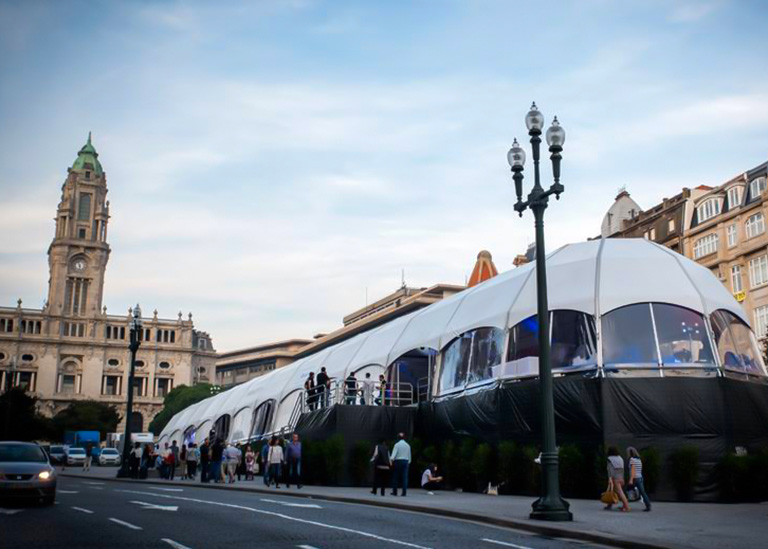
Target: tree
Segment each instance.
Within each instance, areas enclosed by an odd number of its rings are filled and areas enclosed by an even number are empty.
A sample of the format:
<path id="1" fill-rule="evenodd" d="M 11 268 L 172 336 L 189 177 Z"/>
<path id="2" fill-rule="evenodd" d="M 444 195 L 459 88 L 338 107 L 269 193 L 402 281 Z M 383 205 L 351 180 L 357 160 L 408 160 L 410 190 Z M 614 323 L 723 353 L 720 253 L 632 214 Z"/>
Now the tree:
<path id="1" fill-rule="evenodd" d="M 45 440 L 51 435 L 51 429 L 50 420 L 38 413 L 36 407 L 37 399 L 26 392 L 23 388 L 15 387 L 0 395 L 0 440 L 13 440 L 22 441 Z"/>
<path id="2" fill-rule="evenodd" d="M 155 434 L 159 434 L 172 418 L 174 415 L 192 405 L 219 392 L 220 387 L 203 383 L 192 386 L 180 385 L 171 390 L 165 397 L 164 401 L 163 408 L 155 417 L 149 425 L 149 431 Z"/>
<path id="3" fill-rule="evenodd" d="M 55 436 L 62 440 L 66 431 L 77 431 L 82 430 L 99 431 L 101 439 L 105 439 L 107 433 L 116 432 L 120 417 L 116 409 L 111 405 L 91 400 L 72 403 L 53 418 L 53 427 Z"/>

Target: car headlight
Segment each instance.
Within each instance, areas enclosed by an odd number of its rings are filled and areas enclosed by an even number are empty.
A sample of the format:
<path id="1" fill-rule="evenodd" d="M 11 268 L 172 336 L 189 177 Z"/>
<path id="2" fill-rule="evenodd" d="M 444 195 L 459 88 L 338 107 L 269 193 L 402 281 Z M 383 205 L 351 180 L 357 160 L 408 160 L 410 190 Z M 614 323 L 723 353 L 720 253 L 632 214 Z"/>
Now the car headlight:
<path id="1" fill-rule="evenodd" d="M 47 480 L 50 479 L 52 475 L 51 474 L 49 471 L 43 471 L 39 473 L 39 479 L 43 480 Z"/>

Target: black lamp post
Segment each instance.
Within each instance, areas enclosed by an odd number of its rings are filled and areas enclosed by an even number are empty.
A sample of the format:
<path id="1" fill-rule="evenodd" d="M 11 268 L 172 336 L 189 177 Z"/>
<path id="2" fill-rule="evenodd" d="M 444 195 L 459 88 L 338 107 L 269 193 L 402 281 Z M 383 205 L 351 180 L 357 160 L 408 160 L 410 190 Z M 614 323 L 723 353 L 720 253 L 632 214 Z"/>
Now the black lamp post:
<path id="1" fill-rule="evenodd" d="M 117 478 L 130 478 L 131 474 L 129 461 L 131 449 L 131 426 L 135 372 L 136 355 L 140 345 L 140 334 L 143 326 L 140 306 L 137 304 L 133 311 L 133 317 L 129 328 L 130 338 L 129 349 L 131 353 L 131 359 L 125 420 L 125 429 L 123 441 L 122 461 L 121 466 L 117 473 Z"/>
<path id="2" fill-rule="evenodd" d="M 536 266 L 537 312 L 539 328 L 539 367 L 542 437 L 541 465 L 542 469 L 542 496 L 533 503 L 530 518 L 553 521 L 571 521 L 573 517 L 569 510 L 569 504 L 560 496 L 558 470 L 558 456 L 556 443 L 552 372 L 550 360 L 549 321 L 543 219 L 550 194 L 558 198 L 565 188 L 559 183 L 561 153 L 566 134 L 555 117 L 546 135 L 552 162 L 554 182 L 547 191 L 541 187 L 539 166 L 541 135 L 544 124 L 544 118 L 534 102 L 526 117 L 526 125 L 529 131 L 534 164 L 534 187 L 523 202 L 523 169 L 525 161 L 525 153 L 516 140 L 508 153 L 508 161 L 512 169 L 517 199 L 514 209 L 522 216 L 524 211 L 529 208 L 533 211 L 535 222 L 536 246 Z"/>

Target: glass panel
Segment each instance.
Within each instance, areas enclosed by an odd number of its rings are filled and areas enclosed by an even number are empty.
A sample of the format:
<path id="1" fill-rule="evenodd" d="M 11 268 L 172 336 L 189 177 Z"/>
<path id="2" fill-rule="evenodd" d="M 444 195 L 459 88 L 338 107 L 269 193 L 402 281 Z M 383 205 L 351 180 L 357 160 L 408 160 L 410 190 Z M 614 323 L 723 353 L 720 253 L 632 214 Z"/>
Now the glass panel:
<path id="1" fill-rule="evenodd" d="M 694 311 L 680 307 L 666 304 L 653 304 L 653 310 L 659 344 L 663 365 L 667 367 L 673 366 L 694 365 L 711 367 L 715 366 L 714 358 L 703 317 Z"/>
<path id="2" fill-rule="evenodd" d="M 472 383 L 482 381 L 493 377 L 493 367 L 498 366 L 501 362 L 503 350 L 504 334 L 503 330 L 496 328 L 480 328 L 473 331 L 473 335 L 471 361 L 469 368 L 468 383 Z"/>
<path id="3" fill-rule="evenodd" d="M 527 357 L 538 357 L 538 343 L 539 325 L 537 316 L 531 316 L 514 326 L 511 332 L 511 338 L 508 356 L 508 360 L 511 361 Z"/>
<path id="4" fill-rule="evenodd" d="M 595 326 L 593 317 L 582 312 L 566 310 L 559 310 L 552 313 L 551 363 L 553 371 L 579 370 L 596 366 L 597 361 L 596 336 Z"/>
<path id="5" fill-rule="evenodd" d="M 443 352 L 440 379 L 440 390 L 444 391 L 463 386 L 465 382 L 469 364 L 472 336 L 471 331 L 460 336 L 447 346 Z"/>
<path id="6" fill-rule="evenodd" d="M 251 430 L 250 428 L 253 415 L 250 409 L 244 409 L 237 413 L 232 421 L 231 428 L 231 439 L 235 441 L 247 438 Z"/>
<path id="7" fill-rule="evenodd" d="M 61 393 L 71 394 L 75 392 L 75 375 L 62 375 Z"/>
<path id="8" fill-rule="evenodd" d="M 726 370 L 742 372 L 758 375 L 765 375 L 764 367 L 762 363 L 760 352 L 754 335 L 747 325 L 731 313 L 723 310 L 717 310 L 711 316 L 711 320 L 718 352 L 723 366 Z"/>
<path id="9" fill-rule="evenodd" d="M 266 432 L 269 427 L 269 422 L 271 418 L 271 412 L 273 407 L 274 401 L 270 400 L 262 404 L 255 410 L 251 435 L 253 437 L 260 437 Z"/>
<path id="10" fill-rule="evenodd" d="M 78 212 L 78 220 L 88 220 L 90 216 L 91 198 L 91 194 L 81 194 L 80 196 Z"/>
<path id="11" fill-rule="evenodd" d="M 658 361 L 649 304 L 637 304 L 620 308 L 610 312 L 602 317 L 602 329 L 603 361 L 605 366 L 643 366 L 656 365 Z"/>

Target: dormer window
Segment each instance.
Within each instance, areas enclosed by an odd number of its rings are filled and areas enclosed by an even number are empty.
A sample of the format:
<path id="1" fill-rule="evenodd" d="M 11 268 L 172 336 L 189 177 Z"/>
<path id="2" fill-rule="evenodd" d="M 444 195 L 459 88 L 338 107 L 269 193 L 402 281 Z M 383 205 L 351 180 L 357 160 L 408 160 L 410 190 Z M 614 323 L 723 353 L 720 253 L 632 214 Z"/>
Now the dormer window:
<path id="1" fill-rule="evenodd" d="M 742 185 L 729 188 L 727 192 L 728 204 L 729 209 L 733 209 L 741 204 L 743 189 Z"/>
<path id="2" fill-rule="evenodd" d="M 697 209 L 699 221 L 700 223 L 708 220 L 717 215 L 721 212 L 721 198 L 710 198 L 700 205 Z"/>
<path id="3" fill-rule="evenodd" d="M 90 171 L 86 171 L 85 174 L 85 179 L 90 179 L 90 175 L 91 173 Z"/>
<path id="4" fill-rule="evenodd" d="M 760 177 L 756 178 L 750 182 L 750 198 L 753 200 L 759 197 L 766 189 L 766 179 L 765 175 Z"/>

